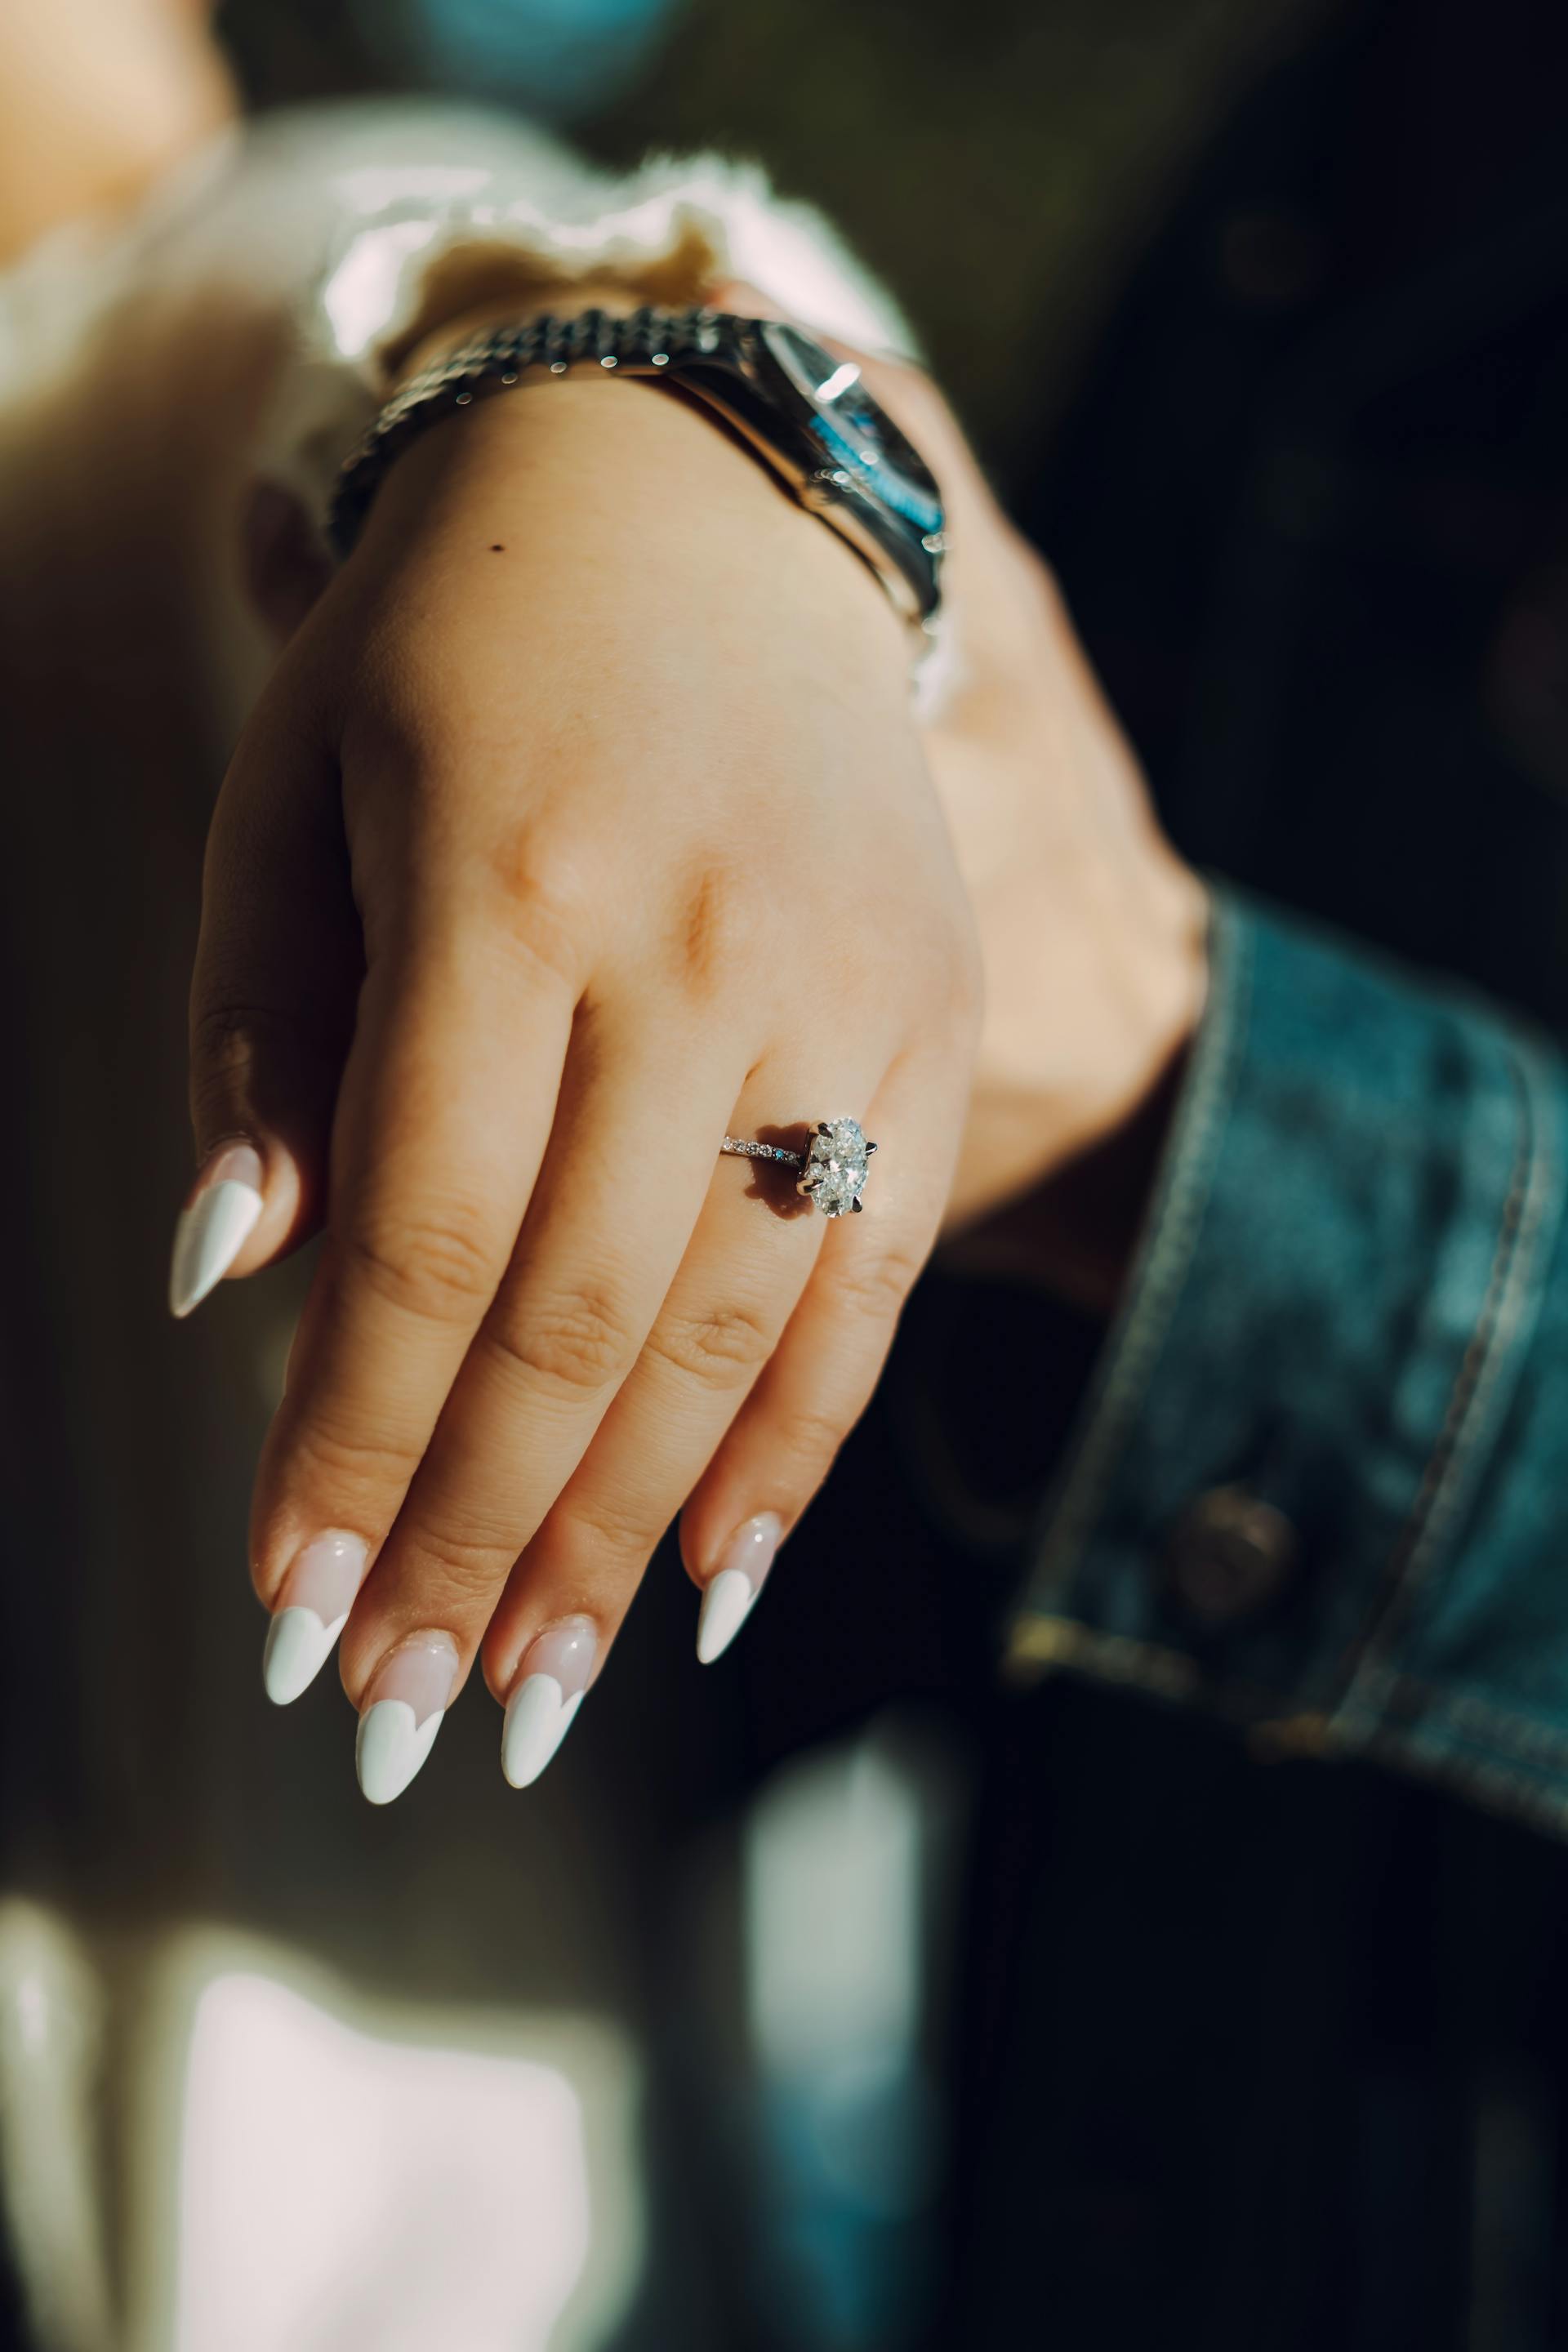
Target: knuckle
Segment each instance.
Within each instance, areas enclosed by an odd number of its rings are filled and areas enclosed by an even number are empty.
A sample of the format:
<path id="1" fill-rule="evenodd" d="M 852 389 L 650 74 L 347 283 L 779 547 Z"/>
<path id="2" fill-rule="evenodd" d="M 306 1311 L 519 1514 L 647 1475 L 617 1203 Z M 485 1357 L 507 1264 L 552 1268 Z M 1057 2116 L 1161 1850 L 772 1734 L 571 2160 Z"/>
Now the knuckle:
<path id="1" fill-rule="evenodd" d="M 588 963 L 595 896 L 581 863 L 554 845 L 545 848 L 531 836 L 526 842 L 508 844 L 496 857 L 497 893 L 507 940 L 511 951 L 549 979 L 575 989 Z"/>
<path id="2" fill-rule="evenodd" d="M 770 1418 L 768 1433 L 769 1455 L 778 1461 L 797 1464 L 812 1480 L 818 1478 L 832 1462 L 848 1430 L 848 1420 L 821 1404 L 802 1402 L 783 1408 Z"/>
<path id="3" fill-rule="evenodd" d="M 296 1467 L 307 1486 L 319 1485 L 337 1496 L 350 1490 L 401 1494 L 417 1465 L 420 1449 L 416 1444 L 404 1442 L 383 1424 L 362 1422 L 344 1413 L 316 1408 L 298 1422 L 290 1434 Z"/>
<path id="4" fill-rule="evenodd" d="M 449 1202 L 413 1218 L 370 1215 L 356 1221 L 344 1238 L 348 1270 L 385 1303 L 423 1321 L 447 1322 L 473 1314 L 493 1293 L 495 1275 L 487 1215 L 479 1205 Z"/>
<path id="5" fill-rule="evenodd" d="M 558 1549 L 564 1559 L 594 1564 L 597 1574 L 606 1559 L 618 1562 L 623 1570 L 638 1570 L 651 1556 L 665 1530 L 663 1517 L 650 1516 L 647 1506 L 632 1495 L 620 1501 L 612 1492 L 599 1491 L 575 1500 L 566 1521 L 557 1531 Z"/>
<path id="6" fill-rule="evenodd" d="M 193 1057 L 214 1070 L 222 1070 L 248 1058 L 258 1028 L 277 1018 L 263 1009 L 237 1003 L 225 1002 L 200 1008 L 193 1013 L 189 1042 Z"/>
<path id="7" fill-rule="evenodd" d="M 299 1021 L 280 1009 L 226 999 L 193 1011 L 188 1044 L 196 1100 L 220 1096 L 247 1073 L 259 1054 L 283 1047 L 295 1054 L 302 1043 Z"/>
<path id="8" fill-rule="evenodd" d="M 686 877 L 685 886 L 678 894 L 668 944 L 669 961 L 679 982 L 689 992 L 701 995 L 715 991 L 747 957 L 755 941 L 761 916 L 759 895 L 749 874 L 734 866 L 707 861 Z"/>
<path id="9" fill-rule="evenodd" d="M 657 1323 L 647 1343 L 650 1352 L 700 1388 L 723 1394 L 747 1389 L 771 1355 L 777 1340 L 772 1320 L 754 1307 L 734 1305 L 700 1314 L 668 1313 Z"/>
<path id="10" fill-rule="evenodd" d="M 445 1524 L 438 1527 L 421 1525 L 412 1530 L 405 1559 L 405 1572 L 437 1612 L 438 1622 L 446 1622 L 454 1605 L 459 1614 L 481 1605 L 487 1614 L 508 1573 L 518 1547 L 500 1538 L 497 1531 L 477 1529 L 471 1532 Z"/>
<path id="11" fill-rule="evenodd" d="M 897 1318 L 923 1265 L 926 1252 L 900 1243 L 885 1244 L 875 1255 L 840 1270 L 835 1282 L 835 1304 L 866 1322 L 888 1327 Z"/>
<path id="12" fill-rule="evenodd" d="M 547 1296 L 530 1296 L 521 1314 L 494 1319 L 485 1331 L 486 1343 L 497 1355 L 522 1371 L 531 1386 L 582 1401 L 617 1387 L 636 1360 L 639 1344 L 624 1302 L 609 1287 L 582 1286 Z"/>

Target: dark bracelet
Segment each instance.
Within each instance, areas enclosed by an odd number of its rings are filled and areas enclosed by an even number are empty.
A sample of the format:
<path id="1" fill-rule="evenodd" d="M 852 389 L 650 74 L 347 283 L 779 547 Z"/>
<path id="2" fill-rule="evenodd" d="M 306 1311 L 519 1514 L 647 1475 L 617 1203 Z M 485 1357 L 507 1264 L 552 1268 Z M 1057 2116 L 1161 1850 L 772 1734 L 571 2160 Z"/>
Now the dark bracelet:
<path id="1" fill-rule="evenodd" d="M 516 386 L 526 372 L 541 368 L 559 376 L 576 367 L 596 365 L 607 372 L 623 365 L 657 372 L 675 359 L 715 350 L 730 319 L 702 307 L 679 311 L 647 306 L 624 318 L 593 309 L 568 318 L 544 314 L 519 326 L 486 331 L 408 381 L 389 402 L 341 467 L 327 513 L 328 536 L 340 559 L 351 553 L 388 468 L 431 424 L 476 402 Z"/>

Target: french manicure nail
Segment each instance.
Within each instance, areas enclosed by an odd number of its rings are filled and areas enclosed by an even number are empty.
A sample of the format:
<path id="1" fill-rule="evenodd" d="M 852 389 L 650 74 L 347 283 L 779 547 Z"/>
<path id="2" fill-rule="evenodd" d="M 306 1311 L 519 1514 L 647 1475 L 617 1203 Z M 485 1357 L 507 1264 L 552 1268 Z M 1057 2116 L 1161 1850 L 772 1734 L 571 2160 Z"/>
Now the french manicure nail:
<path id="1" fill-rule="evenodd" d="M 356 1743 L 356 1768 L 361 1790 L 369 1801 L 379 1806 L 392 1801 L 408 1786 L 426 1760 L 438 1732 L 458 1669 L 457 1644 L 446 1632 L 425 1631 L 405 1641 L 384 1663 L 374 1679 L 360 1722 Z"/>
<path id="2" fill-rule="evenodd" d="M 591 1620 L 582 1617 L 566 1620 L 539 1634 L 527 1649 L 504 1711 L 501 1769 L 510 1786 L 522 1790 L 539 1778 L 560 1747 L 584 1697 L 597 1649 L 597 1630 Z"/>
<path id="3" fill-rule="evenodd" d="M 369 1550 L 363 1538 L 335 1528 L 315 1538 L 299 1551 L 285 1576 L 267 1637 L 263 1661 L 263 1682 L 268 1697 L 279 1706 L 292 1703 L 310 1686 L 332 1650 L 363 1579 Z"/>
<path id="4" fill-rule="evenodd" d="M 204 1167 L 176 1223 L 170 1271 L 169 1305 L 174 1318 L 183 1318 L 205 1298 L 228 1270 L 263 1213 L 263 1169 L 259 1154 L 248 1144 L 233 1144 L 218 1151 Z"/>
<path id="5" fill-rule="evenodd" d="M 703 1591 L 697 1630 L 697 1655 L 701 1664 L 713 1663 L 728 1648 L 755 1604 L 776 1552 L 782 1534 L 782 1520 L 770 1511 L 752 1517 L 734 1532 L 721 1554 L 719 1568 Z"/>

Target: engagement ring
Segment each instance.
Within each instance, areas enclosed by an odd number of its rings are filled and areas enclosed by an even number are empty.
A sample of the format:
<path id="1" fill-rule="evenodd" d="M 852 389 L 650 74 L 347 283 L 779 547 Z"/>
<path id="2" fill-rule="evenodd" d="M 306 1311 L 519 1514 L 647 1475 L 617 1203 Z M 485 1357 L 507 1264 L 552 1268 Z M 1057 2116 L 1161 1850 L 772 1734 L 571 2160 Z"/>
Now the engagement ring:
<path id="1" fill-rule="evenodd" d="M 860 1196 L 869 1171 L 869 1158 L 878 1149 L 876 1142 L 867 1140 L 858 1123 L 851 1118 L 820 1121 L 805 1153 L 769 1144 L 725 1136 L 721 1147 L 721 1155 L 742 1156 L 782 1164 L 802 1171 L 795 1190 L 826 1216 L 837 1217 L 863 1209 Z"/>

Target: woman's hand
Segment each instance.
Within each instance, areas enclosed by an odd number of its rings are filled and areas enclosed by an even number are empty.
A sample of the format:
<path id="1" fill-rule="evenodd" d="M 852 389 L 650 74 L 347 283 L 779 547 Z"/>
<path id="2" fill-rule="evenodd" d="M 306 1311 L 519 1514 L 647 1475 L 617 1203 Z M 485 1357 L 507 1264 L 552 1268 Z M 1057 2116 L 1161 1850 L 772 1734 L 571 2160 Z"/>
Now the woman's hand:
<path id="1" fill-rule="evenodd" d="M 979 995 L 970 916 L 910 709 L 908 637 L 868 573 L 703 416 L 654 389 L 571 379 L 487 404 L 428 433 L 391 473 L 354 554 L 293 638 L 239 747 L 213 824 L 193 1006 L 193 1087 L 202 1175 L 182 1228 L 184 1289 L 200 1291 L 248 1215 L 256 1220 L 230 1267 L 249 1272 L 325 1224 L 327 1238 L 258 1480 L 251 1549 L 256 1590 L 273 1613 L 268 1685 L 280 1700 L 305 1687 L 342 1625 L 342 1679 L 361 1715 L 361 1780 L 383 1801 L 411 1779 L 476 1655 L 508 1711 L 506 1769 L 520 1784 L 542 1768 L 619 1624 L 658 1538 L 684 1503 L 684 1559 L 704 1595 L 701 1654 L 731 1634 L 874 1384 L 900 1308 L 944 1214 L 967 1100 Z M 751 1161 L 717 1156 L 725 1133 L 801 1144 L 816 1118 L 853 1115 L 881 1147 L 861 1215 L 833 1228 Z"/>

